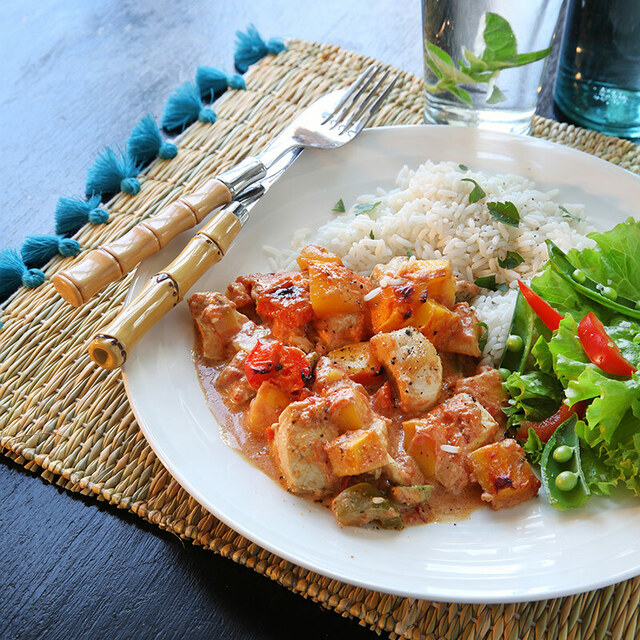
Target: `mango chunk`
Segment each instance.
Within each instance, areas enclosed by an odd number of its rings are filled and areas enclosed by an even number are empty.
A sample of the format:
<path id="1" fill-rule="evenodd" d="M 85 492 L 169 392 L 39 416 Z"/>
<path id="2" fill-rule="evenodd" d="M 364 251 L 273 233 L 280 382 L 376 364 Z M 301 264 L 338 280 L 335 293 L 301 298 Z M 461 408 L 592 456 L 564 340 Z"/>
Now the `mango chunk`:
<path id="1" fill-rule="evenodd" d="M 357 475 L 369 472 L 382 467 L 387 464 L 388 453 L 385 444 L 376 430 L 361 430 L 349 431 L 328 442 L 324 447 L 334 474 L 340 477 Z"/>
<path id="2" fill-rule="evenodd" d="M 310 244 L 302 249 L 297 259 L 297 263 L 302 271 L 308 269 L 311 262 L 326 263 L 332 263 L 342 265 L 342 261 L 339 256 L 318 245 Z"/>
<path id="3" fill-rule="evenodd" d="M 357 430 L 370 426 L 373 417 L 371 408 L 369 404 L 367 395 L 361 389 L 350 387 L 344 387 L 330 393 L 327 397 L 329 402 L 328 409 L 332 422 L 336 425 L 341 432 Z"/>
<path id="4" fill-rule="evenodd" d="M 493 509 L 508 508 L 532 498 L 537 494 L 541 484 L 533 472 L 520 445 L 514 439 L 507 439 L 484 446 L 471 453 L 468 458 L 473 474 L 483 490 L 482 500 L 488 502 Z"/>
<path id="5" fill-rule="evenodd" d="M 356 313 L 364 308 L 363 296 L 368 292 L 370 287 L 367 280 L 343 266 L 333 263 L 309 262 L 309 294 L 314 314 L 319 318 L 324 318 L 341 314 Z"/>
<path id="6" fill-rule="evenodd" d="M 253 435 L 266 436 L 266 430 L 273 424 L 277 422 L 281 414 L 288 405 L 291 399 L 288 394 L 269 381 L 265 381 L 260 386 L 248 409 L 246 418 L 247 426 Z"/>

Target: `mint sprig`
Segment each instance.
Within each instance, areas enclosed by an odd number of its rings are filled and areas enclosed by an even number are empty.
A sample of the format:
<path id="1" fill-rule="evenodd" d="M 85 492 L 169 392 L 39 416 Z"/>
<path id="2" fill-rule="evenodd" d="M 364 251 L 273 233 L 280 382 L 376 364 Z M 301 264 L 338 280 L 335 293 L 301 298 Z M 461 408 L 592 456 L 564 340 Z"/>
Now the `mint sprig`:
<path id="1" fill-rule="evenodd" d="M 517 42 L 512 28 L 508 21 L 496 13 L 489 12 L 485 13 L 485 28 L 483 34 L 485 49 L 479 57 L 463 46 L 463 57 L 456 66 L 448 53 L 430 41 L 425 43 L 425 62 L 438 81 L 434 84 L 425 84 L 426 90 L 432 93 L 447 91 L 463 102 L 472 105 L 472 98 L 468 92 L 459 85 L 487 83 L 487 93 L 491 87 L 491 93 L 486 100 L 487 104 L 495 104 L 506 100 L 504 93 L 495 85 L 495 81 L 502 70 L 531 64 L 548 56 L 552 47 L 538 51 L 518 54 L 517 49 Z"/>

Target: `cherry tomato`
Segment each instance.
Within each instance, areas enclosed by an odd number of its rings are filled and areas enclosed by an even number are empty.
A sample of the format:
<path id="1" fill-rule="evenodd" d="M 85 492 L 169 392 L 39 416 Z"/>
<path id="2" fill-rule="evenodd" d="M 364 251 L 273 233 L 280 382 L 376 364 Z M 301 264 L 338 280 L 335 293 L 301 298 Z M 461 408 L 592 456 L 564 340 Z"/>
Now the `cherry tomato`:
<path id="1" fill-rule="evenodd" d="M 303 351 L 297 348 L 286 346 L 279 342 L 264 343 L 259 341 L 247 357 L 245 364 L 245 374 L 250 386 L 257 390 L 264 381 L 269 380 L 286 392 L 293 392 L 302 389 L 311 375 L 311 369 Z"/>
<path id="2" fill-rule="evenodd" d="M 602 323 L 592 311 L 580 321 L 578 328 L 578 336 L 585 351 L 591 362 L 607 373 L 620 376 L 630 376 L 637 371 L 636 367 L 623 357 L 619 348 L 607 334 Z"/>
<path id="3" fill-rule="evenodd" d="M 571 408 L 563 402 L 560 406 L 559 410 L 553 415 L 541 422 L 524 421 L 520 426 L 515 438 L 522 441 L 527 439 L 529 428 L 533 429 L 544 444 L 548 441 L 558 427 L 568 419 L 573 413 L 577 414 L 579 418 L 582 418 L 586 409 L 587 401 L 576 402 Z"/>
<path id="4" fill-rule="evenodd" d="M 559 313 L 525 284 L 518 280 L 519 287 L 523 296 L 532 309 L 549 330 L 553 331 L 557 329 L 563 316 Z"/>

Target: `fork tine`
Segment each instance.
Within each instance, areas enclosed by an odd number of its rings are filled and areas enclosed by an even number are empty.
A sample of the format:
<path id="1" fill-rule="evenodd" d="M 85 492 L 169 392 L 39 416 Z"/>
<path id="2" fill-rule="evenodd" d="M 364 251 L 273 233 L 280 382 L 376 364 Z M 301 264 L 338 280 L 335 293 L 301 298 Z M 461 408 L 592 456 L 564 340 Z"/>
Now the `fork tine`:
<path id="1" fill-rule="evenodd" d="M 376 72 L 374 65 L 369 65 L 347 89 L 341 97 L 331 112 L 320 124 L 324 124 L 332 118 L 341 108 L 345 104 L 347 100 L 353 96 L 355 92 L 359 90 L 363 83 L 367 82 L 368 78 L 372 71 L 374 76 Z"/>
<path id="2" fill-rule="evenodd" d="M 342 109 L 331 119 L 331 128 L 333 128 L 339 124 L 347 115 L 351 110 L 365 90 L 367 89 L 379 72 L 381 67 L 378 64 L 373 70 L 373 71 L 355 92 L 351 96 L 350 100 L 346 102 Z"/>
<path id="3" fill-rule="evenodd" d="M 368 93 L 360 105 L 354 108 L 354 110 L 347 122 L 343 126 L 344 130 L 348 130 L 353 123 L 360 118 L 375 96 L 376 93 L 383 84 L 389 75 L 390 71 L 387 70 Z"/>
<path id="4" fill-rule="evenodd" d="M 360 132 L 362 129 L 377 112 L 386 99 L 389 94 L 390 93 L 399 77 L 399 75 L 396 75 L 385 89 L 361 118 L 354 123 L 354 135 Z"/>

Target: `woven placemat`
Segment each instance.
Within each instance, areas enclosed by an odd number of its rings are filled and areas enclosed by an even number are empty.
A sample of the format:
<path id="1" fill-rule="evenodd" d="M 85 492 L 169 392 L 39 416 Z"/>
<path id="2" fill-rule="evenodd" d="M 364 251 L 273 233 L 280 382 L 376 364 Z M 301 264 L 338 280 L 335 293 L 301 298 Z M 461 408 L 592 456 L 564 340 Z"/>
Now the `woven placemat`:
<path id="1" fill-rule="evenodd" d="M 110 502 L 184 538 L 248 566 L 300 594 L 391 637 L 416 638 L 532 639 L 541 637 L 579 639 L 594 638 L 633 639 L 637 633 L 640 578 L 601 590 L 566 598 L 530 603 L 486 606 L 434 603 L 376 593 L 325 578 L 274 556 L 228 528 L 190 497 L 160 463 L 135 423 L 119 371 L 107 372 L 94 366 L 84 351 L 84 342 L 119 311 L 131 277 L 110 286 L 80 310 L 70 307 L 56 294 L 50 282 L 34 290 L 21 289 L 6 302 L 2 315 L 5 326 L 0 335 L 0 446 L 7 456 L 64 488 Z M 138 196 L 120 194 L 108 204 L 112 221 L 109 225 L 84 227 L 76 237 L 84 248 L 92 248 L 119 236 L 135 224 L 248 154 L 258 152 L 299 111 L 330 88 L 350 83 L 369 59 L 333 46 L 292 40 L 287 51 L 253 66 L 246 77 L 247 91 L 227 92 L 216 104 L 218 119 L 215 124 L 194 123 L 178 140 L 179 154 L 173 161 L 155 161 L 140 178 L 142 185 Z M 534 135 L 573 146 L 637 172 L 640 166 L 640 152 L 634 144 L 536 117 Z M 373 124 L 397 125 L 422 122 L 422 79 L 403 72 L 402 77 Z M 57 258 L 46 266 L 47 276 L 68 265 L 70 259 Z"/>

